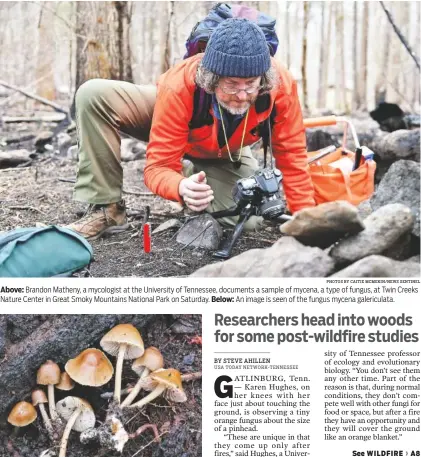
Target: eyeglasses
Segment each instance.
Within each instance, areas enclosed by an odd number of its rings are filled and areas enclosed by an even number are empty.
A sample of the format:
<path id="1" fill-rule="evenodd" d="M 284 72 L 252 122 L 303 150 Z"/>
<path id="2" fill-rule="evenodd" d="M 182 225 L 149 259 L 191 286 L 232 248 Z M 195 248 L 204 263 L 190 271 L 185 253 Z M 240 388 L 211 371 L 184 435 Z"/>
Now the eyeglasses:
<path id="1" fill-rule="evenodd" d="M 263 86 L 260 85 L 251 85 L 253 86 L 248 86 L 243 89 L 239 89 L 234 86 L 218 86 L 222 91 L 223 92 L 228 95 L 236 95 L 241 92 L 243 91 L 247 93 L 247 94 L 251 94 L 258 90 Z"/>

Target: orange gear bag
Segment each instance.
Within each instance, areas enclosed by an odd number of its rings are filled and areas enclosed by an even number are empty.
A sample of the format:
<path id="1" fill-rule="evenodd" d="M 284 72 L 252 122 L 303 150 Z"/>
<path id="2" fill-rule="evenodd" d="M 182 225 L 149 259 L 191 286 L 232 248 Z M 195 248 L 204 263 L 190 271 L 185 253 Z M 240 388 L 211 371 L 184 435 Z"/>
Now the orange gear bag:
<path id="1" fill-rule="evenodd" d="M 374 176 L 377 165 L 373 159 L 373 152 L 365 147 L 361 148 L 354 127 L 350 121 L 345 118 L 332 116 L 304 120 L 305 127 L 312 127 L 334 125 L 338 122 L 345 122 L 345 127 L 342 147 L 331 146 L 318 151 L 308 152 L 310 173 L 315 193 L 315 199 L 317 204 L 344 199 L 355 206 L 371 197 L 374 191 Z M 356 150 L 360 150 L 360 155 L 346 148 L 347 131 L 349 126 L 351 129 Z M 358 167 L 354 169 L 356 156 L 360 156 Z"/>

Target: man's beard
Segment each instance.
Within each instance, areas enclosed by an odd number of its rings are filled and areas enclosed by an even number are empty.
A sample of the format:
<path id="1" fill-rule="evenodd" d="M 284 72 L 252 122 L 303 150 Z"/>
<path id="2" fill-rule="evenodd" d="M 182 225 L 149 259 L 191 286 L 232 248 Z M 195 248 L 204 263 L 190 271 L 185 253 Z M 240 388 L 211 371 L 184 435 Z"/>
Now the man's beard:
<path id="1" fill-rule="evenodd" d="M 254 98 L 250 101 L 246 101 L 247 105 L 245 107 L 239 108 L 234 108 L 228 105 L 222 101 L 217 97 L 217 100 L 220 105 L 229 113 L 233 115 L 244 115 L 250 107 L 254 102 L 256 98 Z"/>

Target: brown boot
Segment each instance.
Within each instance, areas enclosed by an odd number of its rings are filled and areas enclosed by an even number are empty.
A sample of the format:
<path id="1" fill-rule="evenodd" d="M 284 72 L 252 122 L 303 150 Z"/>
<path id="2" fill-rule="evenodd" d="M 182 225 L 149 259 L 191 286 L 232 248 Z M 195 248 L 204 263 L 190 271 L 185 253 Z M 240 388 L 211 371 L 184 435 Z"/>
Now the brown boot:
<path id="1" fill-rule="evenodd" d="M 77 232 L 88 240 L 94 240 L 108 234 L 117 233 L 128 229 L 129 225 L 127 221 L 125 205 L 124 200 L 116 203 L 112 203 L 104 206 L 95 205 L 91 205 L 85 215 L 79 220 L 74 223 L 67 226 L 66 227 Z"/>

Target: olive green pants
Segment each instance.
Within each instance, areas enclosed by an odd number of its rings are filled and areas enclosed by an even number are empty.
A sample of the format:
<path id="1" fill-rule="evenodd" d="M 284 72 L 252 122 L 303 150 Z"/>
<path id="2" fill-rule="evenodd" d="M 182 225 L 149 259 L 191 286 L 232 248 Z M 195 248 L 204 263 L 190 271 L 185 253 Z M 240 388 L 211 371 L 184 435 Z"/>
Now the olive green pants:
<path id="1" fill-rule="evenodd" d="M 94 79 L 86 82 L 78 89 L 76 96 L 76 120 L 78 136 L 79 156 L 78 173 L 74 193 L 75 200 L 94 204 L 105 204 L 117 202 L 122 199 L 123 171 L 120 159 L 120 131 L 142 141 L 148 141 L 156 95 L 156 87 L 151 85 L 137 85 L 120 81 Z M 207 176 L 207 182 L 214 191 L 214 199 L 207 208 L 208 212 L 224 210 L 233 206 L 232 189 L 238 179 L 252 175 L 258 167 L 258 163 L 252 156 L 250 147 L 243 147 L 241 168 L 235 169 L 231 161 L 218 159 L 212 160 L 202 160 L 189 158 L 194 166 L 194 172 L 204 171 Z M 260 218 L 252 217 L 245 226 L 250 231 L 260 225 Z M 223 225 L 234 226 L 238 217 L 219 219 Z"/>

